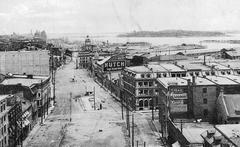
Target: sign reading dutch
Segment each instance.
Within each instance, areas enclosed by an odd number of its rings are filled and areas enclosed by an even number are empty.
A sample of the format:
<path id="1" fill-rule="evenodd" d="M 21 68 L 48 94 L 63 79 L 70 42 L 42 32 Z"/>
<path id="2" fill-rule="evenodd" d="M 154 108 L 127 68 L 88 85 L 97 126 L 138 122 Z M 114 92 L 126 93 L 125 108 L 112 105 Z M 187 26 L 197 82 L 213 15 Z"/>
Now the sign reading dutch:
<path id="1" fill-rule="evenodd" d="M 122 70 L 125 66 L 126 64 L 124 60 L 119 60 L 115 61 L 109 61 L 104 63 L 104 68 L 103 66 L 104 70 L 105 71 L 113 71 Z"/>

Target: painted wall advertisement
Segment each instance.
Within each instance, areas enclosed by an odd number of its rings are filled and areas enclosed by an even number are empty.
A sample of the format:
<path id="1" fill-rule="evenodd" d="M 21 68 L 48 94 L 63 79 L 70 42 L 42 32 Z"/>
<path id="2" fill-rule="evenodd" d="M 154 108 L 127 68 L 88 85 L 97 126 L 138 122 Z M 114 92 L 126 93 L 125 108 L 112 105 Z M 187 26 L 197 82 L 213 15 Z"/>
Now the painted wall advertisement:
<path id="1" fill-rule="evenodd" d="M 122 70 L 125 66 L 126 62 L 125 64 L 125 61 L 120 61 L 122 60 L 118 61 L 109 61 L 105 63 L 104 64 L 104 71 L 113 71 Z"/>
<path id="2" fill-rule="evenodd" d="M 187 97 L 187 93 L 184 93 L 181 89 L 177 89 L 177 91 L 175 88 L 171 94 L 171 99 L 172 97 L 171 104 L 171 112 L 187 112 L 187 104 L 186 102 L 188 98 Z"/>

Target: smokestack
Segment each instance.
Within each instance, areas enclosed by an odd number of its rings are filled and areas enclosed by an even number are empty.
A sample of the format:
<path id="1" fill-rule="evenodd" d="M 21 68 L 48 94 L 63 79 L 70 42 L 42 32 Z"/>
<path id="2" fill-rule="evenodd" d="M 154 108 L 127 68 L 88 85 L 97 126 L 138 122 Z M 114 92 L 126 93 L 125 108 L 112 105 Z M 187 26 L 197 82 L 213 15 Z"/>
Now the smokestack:
<path id="1" fill-rule="evenodd" d="M 195 85 L 196 84 L 195 81 L 195 76 L 192 76 L 192 84 Z"/>
<path id="2" fill-rule="evenodd" d="M 206 65 L 206 58 L 204 54 L 204 60 L 203 65 Z"/>

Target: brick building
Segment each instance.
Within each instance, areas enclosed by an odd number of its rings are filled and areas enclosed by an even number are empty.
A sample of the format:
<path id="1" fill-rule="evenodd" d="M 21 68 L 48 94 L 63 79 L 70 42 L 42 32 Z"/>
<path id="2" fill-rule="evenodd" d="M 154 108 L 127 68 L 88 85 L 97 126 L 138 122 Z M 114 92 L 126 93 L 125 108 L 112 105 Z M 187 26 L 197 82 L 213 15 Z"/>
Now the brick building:
<path id="1" fill-rule="evenodd" d="M 11 77 L 5 78 L 0 84 L 0 94 L 17 94 L 22 93 L 21 96 L 31 103 L 32 109 L 32 113 L 33 121 L 31 125 L 33 127 L 37 122 L 37 117 L 40 117 L 47 112 L 48 108 L 50 105 L 51 96 L 50 77 L 46 76 L 35 76 L 29 75 L 31 76 L 21 75 L 14 75 Z"/>
<path id="2" fill-rule="evenodd" d="M 7 98 L 12 96 L 6 95 L 0 95 L 0 105 L 1 109 L 0 114 L 0 146 L 3 147 L 8 147 L 9 143 L 9 139 L 8 126 L 9 126 L 8 115 L 10 109 L 11 108 L 7 106 Z"/>
<path id="3" fill-rule="evenodd" d="M 158 92 L 156 83 L 156 79 L 160 77 L 182 77 L 186 76 L 186 72 L 173 64 L 149 65 L 139 66 L 126 67 L 122 73 L 123 78 L 123 90 L 124 92 L 123 97 L 124 101 L 129 102 L 132 108 L 133 108 L 137 110 L 146 110 L 151 109 L 153 105 L 155 109 L 158 105 L 157 92 Z"/>

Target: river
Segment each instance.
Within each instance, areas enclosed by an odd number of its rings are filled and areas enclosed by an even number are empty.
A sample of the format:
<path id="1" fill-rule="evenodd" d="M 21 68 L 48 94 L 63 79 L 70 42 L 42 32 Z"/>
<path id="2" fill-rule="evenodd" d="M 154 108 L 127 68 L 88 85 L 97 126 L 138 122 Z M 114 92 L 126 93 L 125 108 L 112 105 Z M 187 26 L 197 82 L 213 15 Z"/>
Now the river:
<path id="1" fill-rule="evenodd" d="M 107 41 L 107 40 L 111 43 L 117 43 L 136 42 L 148 42 L 152 44 L 152 46 L 163 45 L 165 44 L 170 45 L 179 45 L 183 43 L 190 44 L 200 44 L 205 46 L 210 49 L 214 49 L 231 48 L 240 47 L 240 44 L 220 43 L 210 43 L 202 42 L 201 44 L 201 41 L 206 40 L 240 40 L 240 34 L 228 34 L 227 36 L 213 37 L 116 37 L 116 34 L 98 34 L 98 36 L 90 36 L 90 39 L 94 42 L 92 43 Z M 72 34 L 68 33 L 70 34 L 51 34 L 50 33 L 49 38 L 67 37 L 70 41 L 79 40 L 84 41 L 85 37 L 85 35 L 81 34 Z"/>

